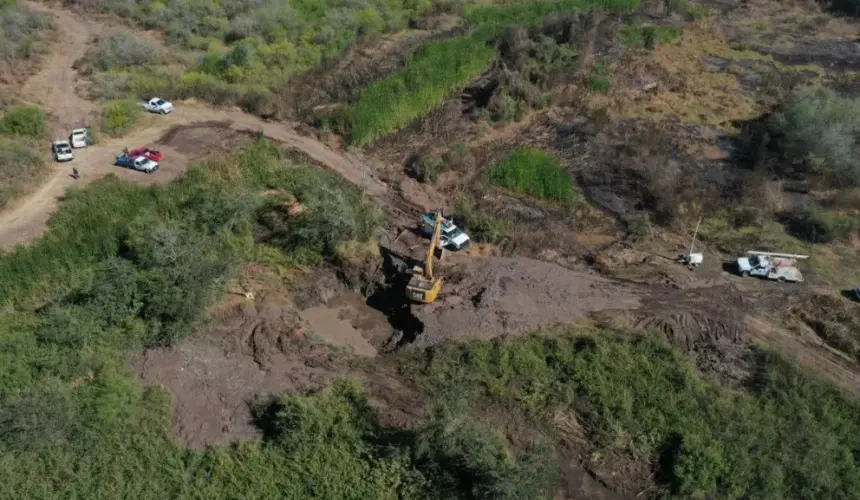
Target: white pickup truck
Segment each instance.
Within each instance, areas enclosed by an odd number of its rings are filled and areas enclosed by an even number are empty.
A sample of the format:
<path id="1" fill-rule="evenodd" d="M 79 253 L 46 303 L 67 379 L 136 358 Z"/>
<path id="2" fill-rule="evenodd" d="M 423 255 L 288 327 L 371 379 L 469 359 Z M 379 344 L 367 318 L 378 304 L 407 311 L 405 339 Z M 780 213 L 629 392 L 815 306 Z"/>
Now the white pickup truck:
<path id="1" fill-rule="evenodd" d="M 89 132 L 87 128 L 77 128 L 72 130 L 72 132 L 69 137 L 69 142 L 71 143 L 71 147 L 76 148 L 83 148 L 88 146 L 90 142 L 89 136 Z"/>
<path id="2" fill-rule="evenodd" d="M 804 282 L 803 274 L 794 265 L 798 258 L 808 258 L 808 256 L 798 255 L 767 253 L 769 252 L 752 252 L 748 252 L 748 257 L 742 257 L 737 259 L 737 265 L 738 271 L 741 276 L 755 276 L 782 282 Z"/>
<path id="3" fill-rule="evenodd" d="M 469 236 L 455 225 L 452 220 L 443 218 L 441 230 L 441 243 L 442 247 L 454 250 L 460 250 L 466 248 L 470 242 Z M 422 215 L 420 224 L 422 231 L 425 235 L 432 235 L 434 231 L 436 212 Z"/>
<path id="4" fill-rule="evenodd" d="M 73 153 L 72 148 L 68 141 L 62 140 L 54 141 L 52 145 L 52 150 L 54 157 L 57 162 L 62 162 L 71 161 L 74 157 Z"/>
<path id="5" fill-rule="evenodd" d="M 148 111 L 152 113 L 165 114 L 172 112 L 174 108 L 171 102 L 161 98 L 157 97 L 152 98 L 139 104 L 143 107 Z"/>

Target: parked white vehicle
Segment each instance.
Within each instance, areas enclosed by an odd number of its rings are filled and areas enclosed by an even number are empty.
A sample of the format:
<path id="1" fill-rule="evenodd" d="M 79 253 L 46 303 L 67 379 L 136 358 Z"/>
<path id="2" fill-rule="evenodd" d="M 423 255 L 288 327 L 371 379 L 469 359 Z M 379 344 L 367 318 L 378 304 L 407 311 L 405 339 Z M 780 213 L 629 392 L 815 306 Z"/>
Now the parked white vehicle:
<path id="1" fill-rule="evenodd" d="M 148 111 L 154 113 L 167 114 L 173 111 L 173 107 L 172 103 L 164 99 L 158 97 L 154 97 L 140 104 Z"/>
<path id="2" fill-rule="evenodd" d="M 467 247 L 470 242 L 469 236 L 455 225 L 452 220 L 443 218 L 441 230 L 440 241 L 442 247 L 454 250 L 460 250 Z M 426 235 L 432 235 L 435 225 L 435 212 L 422 215 L 421 224 L 422 231 Z"/>
<path id="3" fill-rule="evenodd" d="M 83 148 L 88 146 L 89 142 L 89 138 L 88 129 L 84 128 L 77 128 L 72 131 L 69 137 L 69 141 L 72 148 Z"/>
<path id="4" fill-rule="evenodd" d="M 755 276 L 782 282 L 803 282 L 804 280 L 801 272 L 795 266 L 797 260 L 808 259 L 807 255 L 784 254 L 768 252 L 752 251 L 748 251 L 748 257 L 742 257 L 737 259 L 737 265 L 738 271 L 741 276 Z"/>
<path id="5" fill-rule="evenodd" d="M 71 161 L 73 158 L 73 153 L 72 148 L 68 141 L 61 140 L 59 141 L 54 141 L 52 145 L 52 149 L 54 157 L 56 162 L 62 162 Z"/>

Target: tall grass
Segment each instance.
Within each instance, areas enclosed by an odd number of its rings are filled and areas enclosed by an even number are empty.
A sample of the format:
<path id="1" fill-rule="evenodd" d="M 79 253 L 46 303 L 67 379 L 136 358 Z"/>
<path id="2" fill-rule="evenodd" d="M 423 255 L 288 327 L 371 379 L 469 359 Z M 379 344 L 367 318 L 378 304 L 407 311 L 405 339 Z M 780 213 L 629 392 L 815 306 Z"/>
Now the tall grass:
<path id="1" fill-rule="evenodd" d="M 45 124 L 46 120 L 44 111 L 40 107 L 33 105 L 23 105 L 11 108 L 5 112 L 0 120 L 0 133 L 10 135 L 24 136 L 36 138 L 40 138 L 45 135 L 46 126 Z"/>
<path id="2" fill-rule="evenodd" d="M 468 23 L 475 25 L 486 25 L 505 26 L 513 24 L 528 25 L 538 22 L 552 13 L 572 10 L 597 8 L 609 10 L 632 10 L 638 6 L 638 0 L 560 0 L 556 1 L 543 1 L 517 2 L 504 5 L 493 5 L 467 4 L 465 11 L 465 18 Z"/>
<path id="3" fill-rule="evenodd" d="M 541 199 L 566 203 L 570 203 L 576 200 L 576 191 L 569 174 L 561 167 L 556 158 L 549 154 L 538 150 L 527 148 L 523 148 L 515 151 L 503 160 L 493 164 L 490 168 L 490 178 L 494 184 Z"/>
<path id="4" fill-rule="evenodd" d="M 395 131 L 417 118 L 430 113 L 446 96 L 480 74 L 494 58 L 496 52 L 479 36 L 466 36 L 444 41 L 429 43 L 414 55 L 402 70 L 371 84 L 346 111 L 346 119 L 351 143 L 359 145 L 365 144 L 382 135 Z"/>

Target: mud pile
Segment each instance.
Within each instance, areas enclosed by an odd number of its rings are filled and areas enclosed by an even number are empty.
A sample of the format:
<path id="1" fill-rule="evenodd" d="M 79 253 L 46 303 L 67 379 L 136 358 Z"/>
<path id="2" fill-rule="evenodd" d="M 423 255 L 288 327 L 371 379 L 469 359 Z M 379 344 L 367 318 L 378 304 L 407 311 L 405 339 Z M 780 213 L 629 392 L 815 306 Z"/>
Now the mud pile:
<path id="1" fill-rule="evenodd" d="M 413 307 L 413 313 L 424 325 L 423 333 L 416 338 L 414 343 L 419 346 L 427 346 L 449 341 L 468 339 L 488 339 L 501 335 L 522 334 L 573 322 L 597 311 L 636 309 L 640 304 L 640 292 L 587 271 L 575 271 L 553 264 L 530 259 L 489 258 L 466 263 L 447 270 L 442 295 L 434 304 Z"/>

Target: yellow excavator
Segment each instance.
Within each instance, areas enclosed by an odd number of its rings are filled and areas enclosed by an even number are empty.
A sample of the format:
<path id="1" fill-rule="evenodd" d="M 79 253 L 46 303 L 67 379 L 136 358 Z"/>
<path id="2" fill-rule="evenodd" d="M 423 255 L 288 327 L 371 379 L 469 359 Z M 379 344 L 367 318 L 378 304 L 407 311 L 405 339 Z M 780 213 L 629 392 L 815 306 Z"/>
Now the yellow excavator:
<path id="1" fill-rule="evenodd" d="M 436 215 L 434 229 L 423 267 L 420 263 L 412 268 L 412 276 L 406 287 L 406 293 L 407 297 L 417 302 L 428 303 L 435 301 L 441 289 L 442 283 L 442 279 L 434 276 L 433 269 L 433 260 L 437 247 L 443 252 L 445 251 L 439 247 L 443 220 L 441 209 Z"/>

